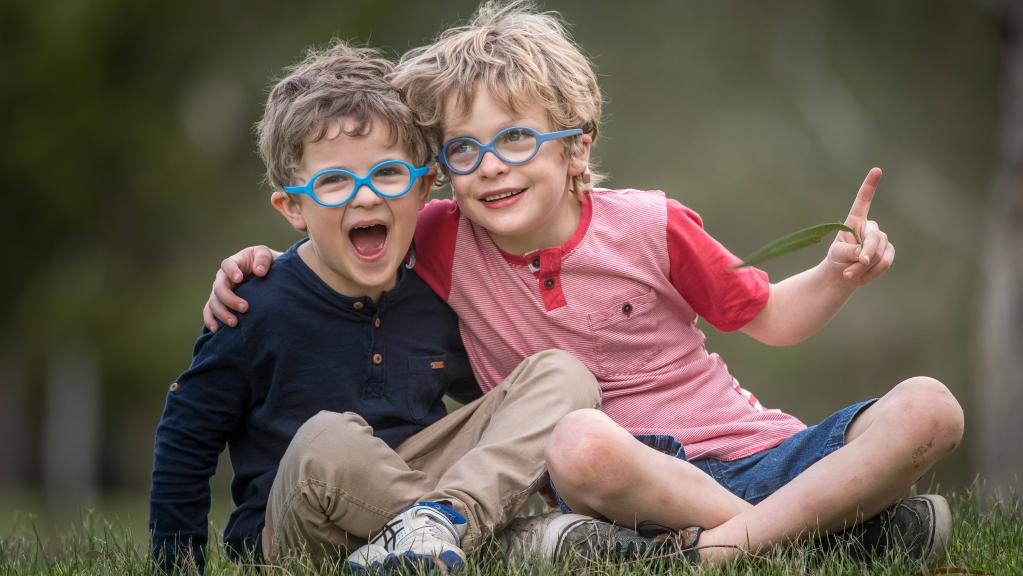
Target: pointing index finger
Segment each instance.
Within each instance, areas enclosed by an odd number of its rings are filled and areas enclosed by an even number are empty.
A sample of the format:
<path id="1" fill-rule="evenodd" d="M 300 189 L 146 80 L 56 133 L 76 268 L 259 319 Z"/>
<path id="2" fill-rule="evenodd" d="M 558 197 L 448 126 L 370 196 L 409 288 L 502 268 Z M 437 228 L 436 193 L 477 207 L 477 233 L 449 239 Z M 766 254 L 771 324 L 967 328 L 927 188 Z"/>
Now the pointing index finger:
<path id="1" fill-rule="evenodd" d="M 870 206 L 876 190 L 877 184 L 881 178 L 882 172 L 880 168 L 875 167 L 870 170 L 858 191 L 855 199 L 845 222 L 846 225 L 857 230 L 867 219 Z"/>

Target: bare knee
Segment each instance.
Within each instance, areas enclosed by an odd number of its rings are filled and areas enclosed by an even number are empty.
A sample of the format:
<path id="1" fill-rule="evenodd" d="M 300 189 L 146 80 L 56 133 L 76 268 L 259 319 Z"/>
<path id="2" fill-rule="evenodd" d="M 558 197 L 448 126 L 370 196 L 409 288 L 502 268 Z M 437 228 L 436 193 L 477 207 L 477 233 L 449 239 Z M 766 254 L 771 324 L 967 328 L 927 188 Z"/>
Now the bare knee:
<path id="1" fill-rule="evenodd" d="M 582 409 L 568 414 L 559 421 L 554 430 L 545 452 L 545 457 L 552 477 L 560 492 L 599 498 L 627 489 L 629 483 L 628 476 L 624 471 L 629 470 L 629 443 L 634 441 L 628 433 L 601 411 L 590 409 Z"/>
<path id="2" fill-rule="evenodd" d="M 927 462 L 932 463 L 955 449 L 960 444 L 964 429 L 964 418 L 961 406 L 946 386 L 939 381 L 928 377 L 913 377 L 899 384 L 893 391 L 893 402 L 889 413 L 903 422 L 899 428 L 906 432 L 906 440 L 912 444 L 912 456 L 914 464 Z"/>
<path id="3" fill-rule="evenodd" d="M 587 467 L 598 458 L 597 447 L 603 438 L 612 433 L 611 427 L 615 424 L 603 413 L 594 409 L 579 409 L 563 416 L 555 426 L 545 450 L 545 457 L 550 468 L 569 473 L 574 469 Z"/>

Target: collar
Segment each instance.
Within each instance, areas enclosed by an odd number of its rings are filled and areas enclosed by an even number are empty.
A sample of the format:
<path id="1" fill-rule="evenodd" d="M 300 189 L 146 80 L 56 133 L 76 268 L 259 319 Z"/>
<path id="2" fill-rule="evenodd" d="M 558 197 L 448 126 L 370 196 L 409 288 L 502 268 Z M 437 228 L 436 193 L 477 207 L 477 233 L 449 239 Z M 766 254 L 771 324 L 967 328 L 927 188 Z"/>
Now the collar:
<path id="1" fill-rule="evenodd" d="M 590 191 L 585 191 L 582 196 L 581 201 L 580 219 L 576 230 L 566 242 L 560 246 L 542 248 L 522 255 L 517 255 L 506 252 L 498 247 L 497 248 L 507 262 L 514 265 L 527 266 L 534 274 L 540 270 L 536 260 L 543 254 L 555 253 L 561 258 L 576 248 L 585 236 L 592 218 L 592 200 Z"/>

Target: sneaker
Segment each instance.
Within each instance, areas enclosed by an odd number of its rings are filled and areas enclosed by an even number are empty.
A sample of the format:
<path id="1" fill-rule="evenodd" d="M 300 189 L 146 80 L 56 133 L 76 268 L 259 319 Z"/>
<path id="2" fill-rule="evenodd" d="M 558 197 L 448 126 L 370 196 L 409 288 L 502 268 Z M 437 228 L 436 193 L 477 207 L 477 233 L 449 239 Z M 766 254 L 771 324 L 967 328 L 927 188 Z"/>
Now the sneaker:
<path id="1" fill-rule="evenodd" d="M 932 566 L 942 560 L 951 539 L 952 529 L 952 518 L 950 508 L 945 498 L 939 495 L 920 495 L 904 498 L 877 516 L 832 537 L 839 545 L 851 545 L 854 556 L 859 552 L 866 552 L 866 557 L 859 558 L 864 561 L 890 554 L 900 554 Z"/>
<path id="2" fill-rule="evenodd" d="M 541 516 L 522 517 L 514 519 L 496 538 L 498 545 L 502 548 L 508 559 L 519 561 L 537 560 L 544 561 L 559 561 L 577 557 L 587 560 L 605 560 L 628 561 L 646 558 L 651 559 L 668 555 L 678 550 L 677 540 L 665 534 L 650 536 L 642 535 L 634 530 L 590 517 L 571 513 L 552 512 Z"/>
<path id="3" fill-rule="evenodd" d="M 675 555 L 684 559 L 692 566 L 699 566 L 701 561 L 699 539 L 704 530 L 701 526 L 693 526 L 682 529 L 675 529 L 653 521 L 643 521 L 637 527 L 637 532 L 643 536 L 667 539 L 670 543 L 670 551 Z"/>
<path id="4" fill-rule="evenodd" d="M 467 529 L 465 517 L 449 507 L 435 502 L 421 502 L 407 508 L 388 523 L 365 545 L 353 552 L 347 559 L 348 568 L 354 572 L 388 573 L 401 570 L 411 573 L 435 570 L 443 575 L 461 572 L 465 565 L 465 554 L 458 546 Z"/>

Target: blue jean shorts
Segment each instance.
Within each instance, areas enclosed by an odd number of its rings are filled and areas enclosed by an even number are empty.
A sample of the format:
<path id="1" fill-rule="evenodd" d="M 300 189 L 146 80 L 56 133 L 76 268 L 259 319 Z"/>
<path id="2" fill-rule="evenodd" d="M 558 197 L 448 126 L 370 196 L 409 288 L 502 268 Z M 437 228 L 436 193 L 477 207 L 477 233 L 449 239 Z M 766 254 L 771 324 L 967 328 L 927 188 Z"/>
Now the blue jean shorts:
<path id="1" fill-rule="evenodd" d="M 845 445 L 846 430 L 855 417 L 877 400 L 873 399 L 849 406 L 832 414 L 819 423 L 802 430 L 775 446 L 744 458 L 731 461 L 703 458 L 688 461 L 709 475 L 732 493 L 752 504 L 756 504 L 793 479 L 815 463 Z M 671 435 L 637 435 L 635 439 L 654 449 L 683 460 L 687 460 L 683 445 Z M 569 513 L 571 509 L 563 500 L 552 483 L 550 488 L 563 512 Z"/>

